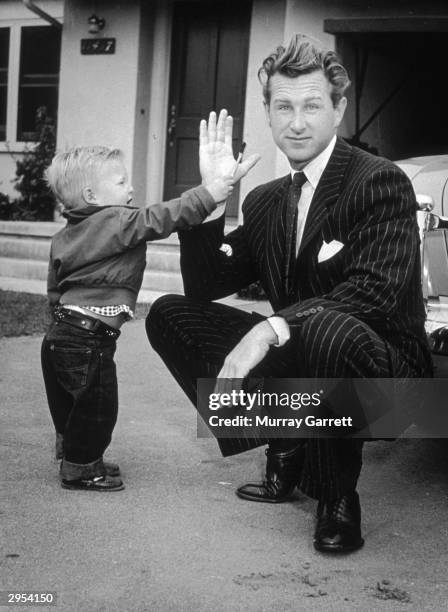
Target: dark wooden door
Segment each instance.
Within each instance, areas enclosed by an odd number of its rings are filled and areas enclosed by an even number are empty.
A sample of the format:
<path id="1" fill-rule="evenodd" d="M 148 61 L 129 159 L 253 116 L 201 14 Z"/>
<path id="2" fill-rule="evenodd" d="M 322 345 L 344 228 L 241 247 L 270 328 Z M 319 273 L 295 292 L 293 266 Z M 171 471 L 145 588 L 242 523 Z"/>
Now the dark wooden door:
<path id="1" fill-rule="evenodd" d="M 164 195 L 166 199 L 178 196 L 183 191 L 198 184 L 200 180 L 198 160 L 198 126 L 200 118 L 207 118 L 210 111 L 226 108 L 234 118 L 234 153 L 239 149 L 242 137 L 251 7 L 250 2 L 229 0 L 225 2 L 183 2 L 174 4 L 174 13 L 171 64 L 171 74 L 168 116 L 168 127 Z M 228 201 L 228 214 L 237 216 L 238 196 L 237 190 Z"/>

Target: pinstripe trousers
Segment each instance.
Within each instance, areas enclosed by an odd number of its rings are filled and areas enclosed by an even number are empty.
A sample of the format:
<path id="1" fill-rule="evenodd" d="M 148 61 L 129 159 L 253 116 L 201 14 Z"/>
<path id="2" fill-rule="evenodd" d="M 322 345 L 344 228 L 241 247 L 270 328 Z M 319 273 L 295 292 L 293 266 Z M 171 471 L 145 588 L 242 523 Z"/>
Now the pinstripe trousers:
<path id="1" fill-rule="evenodd" d="M 251 373 L 252 377 L 300 378 L 366 378 L 400 376 L 405 377 L 416 375 L 395 350 L 364 323 L 352 316 L 328 309 L 315 314 L 298 328 L 292 328 L 291 340 L 283 347 L 272 348 L 264 359 Z M 177 295 L 167 295 L 158 299 L 152 306 L 146 322 L 147 335 L 152 346 L 159 354 L 178 383 L 191 401 L 196 407 L 196 378 L 215 378 L 227 355 L 253 326 L 265 318 L 257 313 L 249 313 L 221 304 L 197 300 Z M 356 439 L 309 439 L 304 442 L 306 446 L 305 462 L 298 486 L 305 494 L 318 499 L 334 499 L 354 490 L 361 470 L 363 441 Z M 267 443 L 267 439 L 252 438 L 248 439 L 217 439 L 223 456 L 236 454 Z"/>

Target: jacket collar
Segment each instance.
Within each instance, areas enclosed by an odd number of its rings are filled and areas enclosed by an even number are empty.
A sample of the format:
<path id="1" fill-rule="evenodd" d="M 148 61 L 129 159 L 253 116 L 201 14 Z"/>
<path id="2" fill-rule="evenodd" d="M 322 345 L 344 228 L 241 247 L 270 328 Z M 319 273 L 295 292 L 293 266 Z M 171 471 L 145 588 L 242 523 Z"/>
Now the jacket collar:
<path id="1" fill-rule="evenodd" d="M 96 214 L 106 209 L 115 208 L 135 208 L 131 207 L 103 206 L 86 205 L 82 207 L 73 209 L 65 210 L 62 214 L 63 217 L 66 218 L 68 223 L 72 224 L 76 224 L 95 214 Z"/>
<path id="2" fill-rule="evenodd" d="M 287 279 L 285 275 L 286 263 L 286 209 L 288 190 L 291 183 L 291 175 L 289 174 L 277 180 L 273 190 L 267 196 L 270 202 L 267 212 L 265 230 L 265 249 L 264 253 L 267 281 L 269 285 L 272 302 L 278 305 L 284 302 L 287 289 Z M 326 217 L 327 208 L 336 202 L 341 190 L 341 185 L 346 171 L 347 165 L 352 155 L 352 147 L 338 137 L 334 149 L 315 191 L 308 215 L 299 251 L 299 256 L 303 249 L 318 233 Z"/>
<path id="3" fill-rule="evenodd" d="M 338 136 L 333 152 L 316 188 L 307 218 L 299 250 L 299 256 L 306 247 L 319 231 L 326 217 L 327 208 L 334 204 L 337 200 L 341 190 L 341 186 L 346 170 L 348 163 L 352 156 L 352 147 Z"/>

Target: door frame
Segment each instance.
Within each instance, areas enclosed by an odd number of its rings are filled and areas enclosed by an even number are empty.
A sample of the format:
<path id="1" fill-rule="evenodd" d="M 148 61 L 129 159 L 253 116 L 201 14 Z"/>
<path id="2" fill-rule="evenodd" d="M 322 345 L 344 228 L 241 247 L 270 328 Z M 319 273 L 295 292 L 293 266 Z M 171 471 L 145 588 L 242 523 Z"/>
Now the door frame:
<path id="1" fill-rule="evenodd" d="M 167 148 L 168 111 L 171 75 L 171 53 L 174 13 L 174 3 L 183 0 L 156 0 L 154 19 L 152 50 L 153 59 L 150 78 L 149 114 L 147 148 L 146 177 L 145 187 L 146 197 L 145 204 L 163 201 L 163 197 L 165 177 L 165 166 L 167 154 Z M 247 87 L 249 73 L 247 69 L 246 82 L 246 92 L 242 118 L 243 122 L 242 132 L 244 136 L 248 94 Z M 240 208 L 242 196 L 240 191 L 238 208 Z M 248 56 L 251 51 L 249 43 Z"/>
<path id="2" fill-rule="evenodd" d="M 167 140 L 167 111 L 169 99 L 169 92 L 171 57 L 171 47 L 173 16 L 173 5 L 175 0 L 156 0 L 153 45 L 153 60 L 150 81 L 149 117 L 148 128 L 146 182 L 146 203 L 162 202 L 165 171 L 165 164 Z"/>

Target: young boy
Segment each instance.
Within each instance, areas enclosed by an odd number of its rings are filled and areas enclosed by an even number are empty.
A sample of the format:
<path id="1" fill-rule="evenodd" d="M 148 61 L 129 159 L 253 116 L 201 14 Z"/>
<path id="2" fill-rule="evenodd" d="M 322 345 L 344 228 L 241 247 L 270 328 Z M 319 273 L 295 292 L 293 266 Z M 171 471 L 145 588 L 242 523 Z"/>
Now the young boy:
<path id="1" fill-rule="evenodd" d="M 215 113 L 211 113 L 208 124 L 202 120 L 200 131 L 200 164 L 202 185 L 186 192 L 171 201 L 140 208 L 130 206 L 133 191 L 119 150 L 105 147 L 78 147 L 56 155 L 47 171 L 47 182 L 63 206 L 67 224 L 52 239 L 48 279 L 49 304 L 54 308 L 54 320 L 44 338 L 42 346 L 42 366 L 50 411 L 56 429 L 58 458 L 62 458 L 61 469 L 61 486 L 67 489 L 105 491 L 117 491 L 124 488 L 118 465 L 103 462 L 103 454 L 110 443 L 118 412 L 117 382 L 114 355 L 121 325 L 132 317 L 146 262 L 146 241 L 166 237 L 174 231 L 201 223 L 231 191 L 233 183 L 241 178 L 257 160 L 255 156 L 239 165 L 236 175 L 231 145 L 232 119 L 222 110 L 217 126 Z"/>

